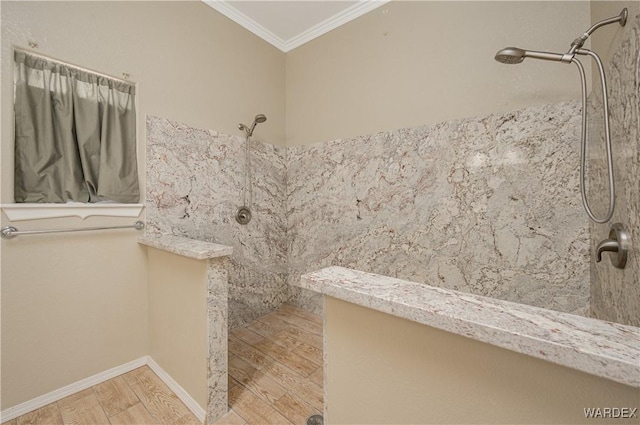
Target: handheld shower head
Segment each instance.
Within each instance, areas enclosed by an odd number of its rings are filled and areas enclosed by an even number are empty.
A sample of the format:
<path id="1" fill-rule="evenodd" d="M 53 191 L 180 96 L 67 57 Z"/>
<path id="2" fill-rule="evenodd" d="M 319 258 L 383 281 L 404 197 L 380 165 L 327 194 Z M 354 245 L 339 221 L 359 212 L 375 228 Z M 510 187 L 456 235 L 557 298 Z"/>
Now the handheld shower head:
<path id="1" fill-rule="evenodd" d="M 245 132 L 247 136 L 252 136 L 254 130 L 257 124 L 262 123 L 264 123 L 267 119 L 265 115 L 263 114 L 259 114 L 257 115 L 256 115 L 252 124 L 251 127 L 249 127 L 241 123 L 238 126 L 239 129 L 244 131 Z"/>
<path id="2" fill-rule="evenodd" d="M 530 58 L 570 63 L 573 58 L 574 54 L 563 54 L 535 51 L 529 51 L 514 47 L 507 47 L 497 52 L 495 56 L 496 61 L 507 64 L 516 64 L 521 63 L 524 59 L 528 57 Z"/>
<path id="3" fill-rule="evenodd" d="M 626 24 L 629 11 L 625 7 L 619 15 L 597 22 L 582 35 L 573 41 L 568 52 L 563 54 L 544 52 L 528 51 L 514 47 L 507 47 L 497 52 L 495 56 L 496 61 L 507 64 L 515 64 L 520 63 L 527 57 L 538 59 L 554 61 L 565 63 L 575 63 L 579 70 L 582 86 L 582 111 L 581 162 L 580 166 L 582 203 L 588 215 L 595 223 L 606 223 L 613 217 L 615 206 L 615 192 L 613 159 L 609 122 L 608 103 L 605 72 L 600 58 L 596 53 L 582 47 L 591 34 L 600 27 L 614 23 L 619 23 L 622 27 Z M 587 137 L 587 87 L 584 67 L 580 61 L 575 58 L 576 54 L 589 56 L 595 60 L 600 76 L 600 84 L 602 91 L 605 137 L 605 146 L 607 154 L 607 161 L 609 188 L 609 209 L 605 216 L 599 218 L 593 214 L 586 195 L 585 180 Z"/>
<path id="4" fill-rule="evenodd" d="M 507 64 L 516 64 L 520 63 L 524 60 L 525 56 L 525 51 L 519 48 L 513 47 L 507 47 L 497 52 L 495 56 L 495 60 L 502 63 Z"/>
<path id="5" fill-rule="evenodd" d="M 252 135 L 255 128 L 258 123 L 264 123 L 267 119 L 265 115 L 263 114 L 259 114 L 255 116 L 254 121 L 248 133 L 249 137 L 250 136 Z"/>

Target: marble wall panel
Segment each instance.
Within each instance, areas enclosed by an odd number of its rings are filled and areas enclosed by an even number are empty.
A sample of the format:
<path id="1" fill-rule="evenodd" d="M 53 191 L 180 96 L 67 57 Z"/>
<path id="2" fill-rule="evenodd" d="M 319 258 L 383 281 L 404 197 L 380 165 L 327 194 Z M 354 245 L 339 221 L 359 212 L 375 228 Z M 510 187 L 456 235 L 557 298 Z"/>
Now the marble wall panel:
<path id="1" fill-rule="evenodd" d="M 233 253 L 229 265 L 229 327 L 235 327 L 271 311 L 287 299 L 285 219 L 285 149 L 252 140 L 253 219 L 246 227 L 235 222 L 235 210 L 242 205 L 242 196 L 244 169 L 244 137 L 197 129 L 165 119 L 149 116 L 147 120 L 147 191 L 146 198 L 147 232 L 153 235 L 171 234 L 233 246 Z"/>
<path id="2" fill-rule="evenodd" d="M 287 148 L 287 211 L 288 279 L 293 303 L 317 312 L 321 307 L 317 297 L 297 287 L 300 275 L 330 265 L 338 265 L 424 283 L 567 312 L 586 313 L 589 293 L 588 222 L 581 205 L 578 180 L 580 108 L 575 101 L 507 113 L 454 121 L 307 146 Z"/>
<path id="3" fill-rule="evenodd" d="M 254 220 L 246 227 L 236 223 L 233 214 L 242 201 L 244 138 L 196 129 L 157 117 L 148 117 L 148 178 L 147 203 L 148 231 L 153 234 L 174 234 L 234 246 L 229 268 L 229 327 L 234 327 L 267 313 L 288 300 L 314 312 L 321 309 L 320 299 L 298 287 L 300 275 L 332 264 L 567 312 L 586 313 L 589 293 L 588 222 L 581 208 L 578 177 L 580 108 L 576 101 L 510 112 L 286 149 L 253 142 Z"/>
<path id="4" fill-rule="evenodd" d="M 630 233 L 632 247 L 625 270 L 616 269 L 612 266 L 606 252 L 601 263 L 591 262 L 591 313 L 597 318 L 640 327 L 640 250 L 640 166 L 640 16 L 629 16 L 621 41 L 615 46 L 615 52 L 605 68 L 608 84 L 610 119 L 616 189 L 616 210 L 610 223 L 602 224 L 590 223 L 592 253 L 600 241 L 608 237 L 611 223 L 622 223 Z M 589 198 L 599 216 L 603 216 L 608 204 L 607 178 L 602 126 L 602 98 L 599 87 L 594 87 L 590 100 L 590 137 L 589 141 L 591 170 L 589 174 Z"/>
<path id="5" fill-rule="evenodd" d="M 229 409 L 228 404 L 228 326 L 224 325 L 228 322 L 228 304 L 227 300 L 228 288 L 228 258 L 214 258 L 208 260 L 207 273 L 207 281 L 208 347 L 209 351 L 207 365 L 207 377 L 208 395 L 205 424 L 213 424 L 227 413 Z"/>

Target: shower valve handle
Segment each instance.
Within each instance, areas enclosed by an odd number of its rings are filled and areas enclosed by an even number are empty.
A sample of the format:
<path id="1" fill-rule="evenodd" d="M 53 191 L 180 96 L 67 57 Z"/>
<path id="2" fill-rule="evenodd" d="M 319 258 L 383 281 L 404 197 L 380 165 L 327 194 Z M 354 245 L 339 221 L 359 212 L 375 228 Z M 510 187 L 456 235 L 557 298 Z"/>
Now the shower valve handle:
<path id="1" fill-rule="evenodd" d="M 602 252 L 613 252 L 618 253 L 620 250 L 620 246 L 618 241 L 613 239 L 606 239 L 599 243 L 596 250 L 597 256 L 597 262 L 602 262 Z"/>
<path id="2" fill-rule="evenodd" d="M 611 255 L 611 260 L 614 267 L 621 269 L 625 269 L 627 258 L 627 254 L 629 247 L 629 239 L 628 234 L 620 223 L 612 224 L 608 238 L 599 243 L 596 249 L 596 257 L 597 262 L 601 262 L 603 252 L 609 252 L 616 253 L 616 256 Z"/>

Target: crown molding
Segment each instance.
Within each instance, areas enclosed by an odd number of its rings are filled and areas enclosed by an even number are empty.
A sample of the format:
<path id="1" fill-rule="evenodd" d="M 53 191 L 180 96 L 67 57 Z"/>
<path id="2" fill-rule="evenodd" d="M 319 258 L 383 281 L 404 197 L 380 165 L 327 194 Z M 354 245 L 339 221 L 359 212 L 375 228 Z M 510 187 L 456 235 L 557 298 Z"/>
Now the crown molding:
<path id="1" fill-rule="evenodd" d="M 206 4 L 261 38 L 286 53 L 286 42 L 263 26 L 231 6 L 228 1 L 222 0 L 201 0 Z"/>
<path id="2" fill-rule="evenodd" d="M 362 1 L 332 16 L 303 32 L 287 40 L 284 40 L 263 26 L 236 9 L 226 0 L 201 0 L 206 4 L 274 46 L 285 53 L 290 51 L 324 34 L 361 16 L 389 2 L 391 0 L 370 0 Z"/>
<path id="3" fill-rule="evenodd" d="M 286 40 L 284 52 L 292 50 L 318 37 L 367 13 L 389 2 L 391 0 L 369 0 L 362 1 L 346 9 L 341 12 L 330 17 L 296 36 Z"/>

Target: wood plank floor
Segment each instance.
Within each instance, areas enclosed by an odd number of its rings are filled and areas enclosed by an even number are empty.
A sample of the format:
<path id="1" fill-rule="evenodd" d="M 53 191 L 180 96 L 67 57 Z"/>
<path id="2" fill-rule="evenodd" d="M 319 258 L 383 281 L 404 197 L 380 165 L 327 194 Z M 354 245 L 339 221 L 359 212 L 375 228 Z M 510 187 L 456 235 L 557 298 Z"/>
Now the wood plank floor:
<path id="1" fill-rule="evenodd" d="M 134 425 L 152 424 L 157 425 L 201 425 L 198 420 L 178 398 L 150 368 L 144 366 L 67 397 L 7 422 L 8 425 Z"/>
<path id="2" fill-rule="evenodd" d="M 229 339 L 229 412 L 214 425 L 305 425 L 307 416 L 323 413 L 322 367 L 322 322 L 320 317 L 285 304 L 277 311 L 230 332 Z M 6 425 L 142 425 L 146 424 L 163 425 L 200 425 L 199 421 L 149 367 L 144 366 L 7 422 Z"/>
<path id="3" fill-rule="evenodd" d="M 269 424 L 304 425 L 308 416 L 323 413 L 322 366 L 322 321 L 320 317 L 288 305 L 283 305 L 279 310 L 246 325 L 235 329 L 229 334 L 229 404 L 231 412 L 215 424 L 220 425 L 262 425 Z"/>

